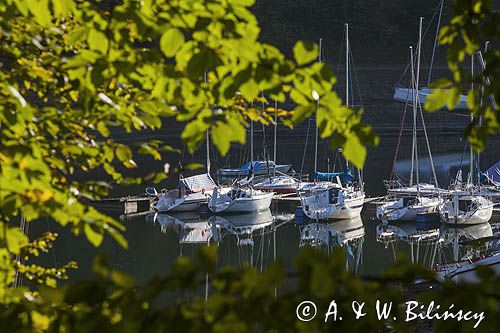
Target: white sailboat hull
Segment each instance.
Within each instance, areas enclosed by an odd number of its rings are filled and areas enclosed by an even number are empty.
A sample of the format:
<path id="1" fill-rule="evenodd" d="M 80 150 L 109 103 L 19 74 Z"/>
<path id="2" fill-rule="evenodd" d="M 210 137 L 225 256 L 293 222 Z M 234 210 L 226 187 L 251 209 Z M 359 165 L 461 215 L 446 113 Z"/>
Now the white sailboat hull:
<path id="1" fill-rule="evenodd" d="M 254 212 L 269 209 L 271 204 L 274 193 L 270 193 L 251 190 L 244 191 L 249 194 L 245 197 L 231 197 L 229 194 L 231 190 L 225 189 L 223 193 L 220 196 L 214 189 L 214 192 L 208 203 L 208 206 L 211 211 L 215 213 L 237 213 Z"/>
<path id="2" fill-rule="evenodd" d="M 333 186 L 318 190 L 314 189 L 300 193 L 300 198 L 303 211 L 306 216 L 311 219 L 347 219 L 359 216 L 363 207 L 365 195 L 363 191 L 355 191 L 343 188 L 337 188 Z"/>
<path id="3" fill-rule="evenodd" d="M 402 102 L 407 102 L 411 103 L 412 93 L 411 89 L 404 87 L 395 87 L 394 97 L 393 95 L 394 100 Z M 432 93 L 434 89 L 425 88 L 418 89 L 419 104 L 424 105 L 427 97 Z M 460 101 L 454 109 L 467 109 L 467 102 L 466 104 L 467 96 L 465 95 L 460 95 Z"/>
<path id="4" fill-rule="evenodd" d="M 421 197 L 418 203 L 410 204 L 404 204 L 403 198 L 393 201 L 387 202 L 377 207 L 376 215 L 379 220 L 384 220 L 390 222 L 402 222 L 415 221 L 418 214 L 425 214 L 432 213 L 437 211 L 440 200 L 439 198 L 425 198 Z"/>
<path id="5" fill-rule="evenodd" d="M 195 211 L 199 210 L 201 205 L 207 203 L 207 199 L 205 195 L 201 193 L 194 193 L 183 195 L 179 197 L 175 197 L 171 196 L 167 194 L 160 195 L 158 202 L 155 204 L 154 208 L 159 212 L 180 212 Z"/>
<path id="6" fill-rule="evenodd" d="M 334 219 L 351 219 L 360 216 L 364 203 L 365 196 L 364 194 L 360 196 L 355 198 L 344 200 L 344 204 L 341 208 L 336 210 L 333 214 L 331 214 L 329 218 Z"/>
<path id="7" fill-rule="evenodd" d="M 447 200 L 439 207 L 439 211 L 442 222 L 451 225 L 468 225 L 486 223 L 492 218 L 494 204 L 489 200 L 481 196 L 469 196 L 467 195 L 459 197 L 456 193 L 454 197 Z M 459 203 L 461 201 L 466 201 L 466 204 L 461 207 Z"/>
<path id="8" fill-rule="evenodd" d="M 448 279 L 456 283 L 461 283 L 465 282 L 470 283 L 475 283 L 480 282 L 480 280 L 476 273 L 477 268 L 480 266 L 484 266 L 488 267 L 493 270 L 495 275 L 500 275 L 500 252 L 497 252 L 486 258 L 477 261 L 473 263 L 459 263 L 449 264 L 444 267 L 442 267 L 440 271 L 438 271 L 437 277 L 441 280 Z"/>

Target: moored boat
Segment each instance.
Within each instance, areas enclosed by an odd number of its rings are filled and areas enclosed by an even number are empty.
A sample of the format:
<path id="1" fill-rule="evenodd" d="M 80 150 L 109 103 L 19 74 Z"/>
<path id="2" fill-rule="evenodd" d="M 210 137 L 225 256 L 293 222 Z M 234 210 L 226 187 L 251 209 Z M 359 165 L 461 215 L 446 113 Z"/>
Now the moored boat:
<path id="1" fill-rule="evenodd" d="M 208 173 L 194 176 L 180 179 L 180 183 L 179 188 L 162 192 L 158 194 L 158 201 L 154 204 L 153 208 L 160 212 L 171 212 L 192 211 L 199 210 L 201 205 L 206 204 L 208 200 L 206 194 L 213 190 L 216 185 L 215 183 Z"/>
<path id="2" fill-rule="evenodd" d="M 208 202 L 208 208 L 215 213 L 237 213 L 254 212 L 269 209 L 274 193 L 265 192 L 247 187 L 242 188 L 238 187 L 215 187 Z"/>

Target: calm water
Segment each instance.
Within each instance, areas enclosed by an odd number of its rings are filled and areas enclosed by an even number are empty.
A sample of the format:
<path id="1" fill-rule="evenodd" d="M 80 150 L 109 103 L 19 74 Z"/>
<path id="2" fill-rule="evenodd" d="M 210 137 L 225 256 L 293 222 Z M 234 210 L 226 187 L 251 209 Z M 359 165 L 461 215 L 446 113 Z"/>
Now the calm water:
<path id="1" fill-rule="evenodd" d="M 405 251 L 408 256 L 430 268 L 436 264 L 487 253 L 494 244 L 490 241 L 475 249 L 467 240 L 490 236 L 499 229 L 500 217 L 496 212 L 490 224 L 454 229 L 438 226 L 418 227 L 411 223 L 388 227 L 381 226 L 379 221 L 374 220 L 374 206 L 366 205 L 360 219 L 302 226 L 295 223 L 293 216 L 297 203 L 274 203 L 271 210 L 256 215 L 213 217 L 194 214 L 156 216 L 150 213 L 134 217 L 121 217 L 127 229 L 125 235 L 129 243 L 129 250 L 123 250 L 107 236 L 101 248 L 94 248 L 82 237 L 73 237 L 68 231 L 47 220 L 34 223 L 30 230 L 30 236 L 34 237 L 48 230 L 60 232 L 53 251 L 41 259 L 44 264 L 61 265 L 70 260 L 76 260 L 81 267 L 71 275 L 71 279 L 82 279 L 91 275 L 91 260 L 98 253 L 107 251 L 111 264 L 130 274 L 142 284 L 154 276 L 168 274 L 173 261 L 180 255 L 195 256 L 197 248 L 206 243 L 218 244 L 218 265 L 241 266 L 245 263 L 261 269 L 276 258 L 281 259 L 291 270 L 300 246 L 316 246 L 327 252 L 340 245 L 349 259 L 345 266 L 351 271 L 364 276 L 378 274 L 394 262 L 397 251 Z M 386 193 L 382 182 L 390 175 L 403 107 L 392 100 L 392 87 L 401 74 L 401 68 L 359 68 L 358 75 L 365 107 L 364 120 L 374 126 L 381 137 L 380 146 L 369 149 L 364 175 L 367 196 L 379 196 Z M 464 149 L 462 134 L 467 118 L 459 114 L 444 111 L 425 115 L 428 132 L 440 184 L 445 187 L 460 166 Z M 279 127 L 277 163 L 291 163 L 296 171 L 300 171 L 306 146 L 303 172 L 311 174 L 313 167 L 313 127 L 310 128 L 310 138 L 306 147 L 307 122 L 292 130 Z M 175 167 L 180 159 L 183 163 L 205 162 L 206 152 L 203 147 L 195 154 L 167 154 L 161 162 L 145 158 L 136 160 L 141 168 L 131 171 L 131 175 L 141 177 L 154 170 L 161 170 L 166 161 Z M 125 133 L 112 133 L 117 140 L 126 143 L 149 139 L 159 139 L 176 147 L 182 147 L 180 140 L 180 126 L 169 120 L 160 131 L 131 136 Z M 215 167 L 240 166 L 249 156 L 248 146 L 234 146 L 229 155 L 224 158 L 212 151 L 211 158 Z M 272 156 L 272 127 L 255 133 L 255 156 L 262 159 L 264 152 Z M 396 169 L 403 174 L 408 171 L 411 143 L 411 131 L 404 130 Z M 326 171 L 339 167 L 341 162 L 336 158 L 336 153 L 329 150 L 327 143 L 320 143 L 319 170 Z M 500 136 L 490 139 L 481 160 L 482 170 L 500 159 Z M 143 193 L 143 187 L 130 188 L 116 187 L 112 196 Z M 100 209 L 118 219 L 123 213 L 123 207 L 107 206 Z M 421 181 L 429 181 L 430 171 L 424 160 L 421 164 Z M 171 175 L 170 179 L 163 186 L 172 187 L 177 185 L 178 175 Z M 421 156 L 425 158 L 425 147 L 423 139 L 419 143 Z M 96 173 L 88 177 L 99 178 L 102 174 Z M 468 160 L 464 159 L 461 166 L 466 168 Z"/>

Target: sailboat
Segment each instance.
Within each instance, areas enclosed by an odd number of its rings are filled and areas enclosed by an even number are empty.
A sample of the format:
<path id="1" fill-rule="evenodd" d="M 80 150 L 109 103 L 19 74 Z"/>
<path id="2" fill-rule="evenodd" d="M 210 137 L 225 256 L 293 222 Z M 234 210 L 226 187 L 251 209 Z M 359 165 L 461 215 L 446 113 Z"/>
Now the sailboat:
<path id="1" fill-rule="evenodd" d="M 208 208 L 215 213 L 239 213 L 254 212 L 269 209 L 274 193 L 272 192 L 266 192 L 254 189 L 251 184 L 253 177 L 253 169 L 250 167 L 250 172 L 247 177 L 247 178 L 235 183 L 231 186 L 220 186 L 214 187 L 211 195 L 208 201 Z M 250 142 L 251 146 L 250 152 L 251 158 L 251 166 L 254 162 L 253 157 L 253 122 L 252 120 L 250 132 L 251 138 Z"/>
<path id="2" fill-rule="evenodd" d="M 481 194 L 481 187 L 479 167 L 479 155 L 474 153 L 471 145 L 469 149 L 470 155 L 470 170 L 465 189 L 457 188 L 450 192 L 448 197 L 439 207 L 439 212 L 442 222 L 455 225 L 479 224 L 488 222 L 492 218 L 494 203 Z M 474 78 L 474 55 L 472 55 L 472 75 Z M 475 119 L 471 114 L 471 122 Z"/>
<path id="3" fill-rule="evenodd" d="M 439 12 L 434 42 L 428 76 L 427 85 L 426 87 L 421 88 L 417 85 L 417 91 L 418 99 L 420 103 L 425 104 L 426 98 L 435 90 L 429 87 L 431 80 L 433 66 L 437 45 L 438 37 L 442 15 L 443 12 L 444 0 L 441 0 L 439 6 Z M 396 85 L 394 89 L 394 100 L 402 102 L 407 103 L 409 102 L 413 92 L 412 93 L 413 88 L 409 87 L 405 87 L 400 85 Z M 454 109 L 467 109 L 467 95 L 460 94 L 459 102 Z"/>
<path id="4" fill-rule="evenodd" d="M 364 184 L 361 178 L 361 173 L 358 169 L 358 181 L 352 175 L 347 163 L 346 169 L 341 173 L 318 173 L 317 167 L 318 145 L 318 128 L 316 124 L 315 151 L 314 167 L 315 171 L 315 183 L 304 184 L 299 190 L 299 194 L 303 211 L 306 216 L 311 219 L 347 219 L 359 216 L 363 207 L 365 195 L 364 192 Z M 348 23 L 345 24 L 346 47 L 346 105 L 349 106 L 349 75 L 350 53 Z M 319 61 L 321 61 L 321 39 L 320 42 L 320 50 Z M 317 106 L 319 106 L 319 97 L 317 100 Z"/>
<path id="5" fill-rule="evenodd" d="M 410 52 L 412 79 L 411 78 L 412 94 L 413 125 L 412 144 L 412 159 L 409 186 L 405 186 L 399 182 L 390 181 L 385 184 L 389 184 L 388 194 L 377 208 L 376 215 L 378 219 L 391 222 L 414 221 L 418 215 L 436 213 L 441 200 L 439 194 L 440 193 L 429 143 L 426 130 L 417 88 L 419 83 L 420 57 L 420 48 L 422 37 L 422 30 L 423 18 L 420 18 L 419 35 L 416 75 L 415 75 L 413 55 L 413 49 L 410 45 Z M 419 110 L 421 118 L 433 175 L 434 176 L 435 186 L 424 183 L 420 183 L 419 174 L 419 167 L 417 137 L 417 114 Z M 413 182 L 414 170 L 416 177 L 416 183 Z M 392 169 L 394 175 L 395 162 Z"/>
<path id="6" fill-rule="evenodd" d="M 181 175 L 179 187 L 176 189 L 168 190 L 164 190 L 158 194 L 158 201 L 152 205 L 154 209 L 159 212 L 171 212 L 192 211 L 199 210 L 201 206 L 208 202 L 207 194 L 215 188 L 216 184 L 210 175 L 209 139 L 209 134 L 207 130 L 207 173 L 184 178 Z M 152 191 L 149 187 L 146 191 Z"/>
<path id="7" fill-rule="evenodd" d="M 278 170 L 278 168 L 274 168 L 273 170 L 269 172 L 268 176 L 260 180 L 254 179 L 254 188 L 259 190 L 273 192 L 279 194 L 290 194 L 297 193 L 300 184 L 299 180 Z M 274 133 L 273 156 L 273 161 L 276 161 L 277 145 L 277 127 L 278 121 L 277 116 L 277 112 L 275 111 L 274 121 Z M 277 109 L 277 103 L 275 100 L 275 110 Z"/>

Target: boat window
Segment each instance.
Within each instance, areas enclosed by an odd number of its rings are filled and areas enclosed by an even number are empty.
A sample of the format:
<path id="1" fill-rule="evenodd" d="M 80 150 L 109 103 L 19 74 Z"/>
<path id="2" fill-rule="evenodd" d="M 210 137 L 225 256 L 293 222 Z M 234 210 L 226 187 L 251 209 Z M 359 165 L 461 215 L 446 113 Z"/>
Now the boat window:
<path id="1" fill-rule="evenodd" d="M 339 190 L 338 188 L 333 188 L 329 189 L 329 203 L 332 204 L 337 203 L 338 200 Z"/>

